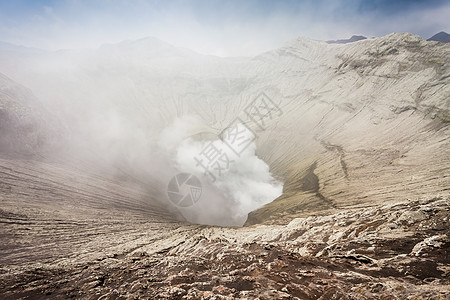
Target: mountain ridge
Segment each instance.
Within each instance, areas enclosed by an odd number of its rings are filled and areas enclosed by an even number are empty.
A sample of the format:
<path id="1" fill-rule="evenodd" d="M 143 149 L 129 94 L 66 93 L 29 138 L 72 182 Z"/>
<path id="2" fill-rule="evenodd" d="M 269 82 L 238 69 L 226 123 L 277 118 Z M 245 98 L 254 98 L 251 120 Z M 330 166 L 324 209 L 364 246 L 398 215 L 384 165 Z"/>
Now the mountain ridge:
<path id="1" fill-rule="evenodd" d="M 442 31 L 434 35 L 428 39 L 426 40 L 429 41 L 436 41 L 446 43 L 450 43 L 450 34 L 447 33 Z"/>
<path id="2" fill-rule="evenodd" d="M 330 44 L 345 44 L 354 42 L 362 40 L 367 39 L 367 37 L 360 35 L 354 35 L 348 39 L 329 40 L 327 41 L 326 42 Z"/>

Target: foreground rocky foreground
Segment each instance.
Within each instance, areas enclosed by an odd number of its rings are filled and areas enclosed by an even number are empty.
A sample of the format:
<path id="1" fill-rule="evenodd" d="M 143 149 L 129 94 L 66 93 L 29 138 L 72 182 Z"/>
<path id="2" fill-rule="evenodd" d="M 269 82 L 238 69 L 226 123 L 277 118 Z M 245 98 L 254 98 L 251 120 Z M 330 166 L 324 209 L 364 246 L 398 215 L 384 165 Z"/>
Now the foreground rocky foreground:
<path id="1" fill-rule="evenodd" d="M 328 215 L 297 218 L 285 225 L 256 225 L 240 228 L 223 228 L 188 224 L 175 221 L 170 217 L 156 214 L 157 208 L 147 210 L 137 205 L 114 205 L 108 209 L 101 206 L 106 202 L 119 204 L 128 193 L 128 199 L 138 201 L 139 193 L 94 177 L 77 177 L 75 183 L 72 176 L 77 175 L 50 165 L 2 160 L 1 169 L 2 178 L 1 193 L 10 197 L 2 196 L 0 264 L 0 293 L 2 299 L 72 298 L 95 299 L 235 299 L 447 299 L 450 292 L 450 204 L 448 195 L 401 201 L 399 203 L 369 207 L 351 207 L 344 211 Z M 78 195 L 77 203 L 56 204 L 51 197 L 58 197 L 59 192 L 64 193 L 66 200 Z"/>

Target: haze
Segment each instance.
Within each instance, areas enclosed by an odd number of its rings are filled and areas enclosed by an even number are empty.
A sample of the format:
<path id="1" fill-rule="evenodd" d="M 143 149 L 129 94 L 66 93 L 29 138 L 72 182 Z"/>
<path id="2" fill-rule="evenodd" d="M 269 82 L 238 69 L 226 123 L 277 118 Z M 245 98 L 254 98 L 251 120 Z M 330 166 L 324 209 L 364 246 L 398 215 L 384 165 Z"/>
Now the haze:
<path id="1" fill-rule="evenodd" d="M 386 35 L 392 32 L 409 32 L 427 38 L 440 31 L 450 31 L 450 1 L 438 0 L 390 1 L 386 0 L 372 1 L 363 0 L 273 1 L 268 0 L 230 1 L 202 1 L 198 0 L 152 1 L 67 0 L 59 1 L 43 0 L 31 1 L 21 0 L 19 1 L 0 1 L 0 41 L 31 47 L 55 50 L 66 48 L 95 48 L 105 43 L 114 43 L 125 40 L 133 40 L 148 36 L 153 36 L 177 46 L 188 48 L 203 54 L 211 54 L 221 56 L 252 56 L 277 47 L 288 41 L 298 37 L 306 37 L 319 40 L 346 38 L 354 34 L 361 34 L 369 37 Z"/>

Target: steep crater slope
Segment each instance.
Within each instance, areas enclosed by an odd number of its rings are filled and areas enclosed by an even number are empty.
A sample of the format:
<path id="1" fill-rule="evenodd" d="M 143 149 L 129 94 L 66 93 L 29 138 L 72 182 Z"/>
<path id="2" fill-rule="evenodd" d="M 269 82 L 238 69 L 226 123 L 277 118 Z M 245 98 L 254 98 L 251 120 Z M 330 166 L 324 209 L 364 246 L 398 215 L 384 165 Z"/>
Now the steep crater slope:
<path id="1" fill-rule="evenodd" d="M 280 198 L 257 211 L 251 213 L 247 224 L 262 222 L 286 222 L 296 215 L 303 215 L 312 212 L 319 213 L 349 206 L 370 206 L 377 202 L 385 202 L 431 194 L 447 194 L 450 184 L 449 146 L 450 72 L 450 49 L 448 45 L 427 42 L 410 34 L 394 34 L 381 38 L 365 40 L 346 45 L 324 45 L 319 42 L 298 40 L 281 49 L 260 56 L 255 60 L 263 61 L 272 72 L 269 82 L 278 84 L 283 114 L 269 125 L 270 130 L 261 133 L 259 140 L 259 153 L 284 180 L 284 193 Z"/>
<path id="2" fill-rule="evenodd" d="M 39 106 L 39 103 L 29 90 L 2 75 L 0 83 L 0 138 L 1 144 L 0 155 L 0 263 L 3 271 L 19 270 L 31 265 L 50 264 L 61 259 L 71 259 L 81 261 L 95 257 L 101 252 L 109 248 L 119 248 L 129 240 L 135 240 L 139 237 L 158 234 L 151 229 L 164 227 L 166 231 L 178 220 L 183 220 L 179 213 L 169 208 L 166 202 L 157 199 L 162 197 L 147 185 L 141 183 L 127 173 L 116 170 L 111 174 L 112 168 L 106 168 L 99 164 L 92 166 L 92 160 L 82 161 L 78 158 L 68 158 L 60 144 L 64 139 L 64 129 L 59 121 L 55 119 Z M 117 233 L 122 234 L 116 238 Z"/>

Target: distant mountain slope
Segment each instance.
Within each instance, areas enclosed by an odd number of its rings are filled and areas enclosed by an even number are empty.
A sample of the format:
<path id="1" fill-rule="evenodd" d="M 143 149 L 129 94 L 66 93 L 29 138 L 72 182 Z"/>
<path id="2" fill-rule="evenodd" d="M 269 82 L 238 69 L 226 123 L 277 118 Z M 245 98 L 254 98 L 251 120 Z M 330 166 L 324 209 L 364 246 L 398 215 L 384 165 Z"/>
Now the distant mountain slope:
<path id="1" fill-rule="evenodd" d="M 352 37 L 348 39 L 332 40 L 327 41 L 327 43 L 332 44 L 345 44 L 358 41 L 361 40 L 368 39 L 364 36 L 360 36 L 354 35 Z"/>
<path id="2" fill-rule="evenodd" d="M 446 43 L 450 43 L 450 34 L 449 34 L 445 32 L 440 32 L 430 37 L 432 38 L 427 39 L 427 41 L 436 41 Z"/>

